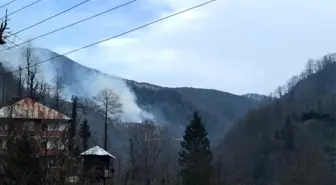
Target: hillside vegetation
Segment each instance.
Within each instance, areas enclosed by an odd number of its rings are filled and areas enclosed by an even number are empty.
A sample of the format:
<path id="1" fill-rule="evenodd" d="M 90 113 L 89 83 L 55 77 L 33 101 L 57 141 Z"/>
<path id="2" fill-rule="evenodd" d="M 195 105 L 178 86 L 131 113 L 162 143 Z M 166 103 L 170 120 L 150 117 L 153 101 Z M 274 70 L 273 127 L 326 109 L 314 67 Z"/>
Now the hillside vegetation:
<path id="1" fill-rule="evenodd" d="M 335 151 L 336 99 L 336 61 L 333 55 L 327 55 L 322 59 L 314 62 L 308 61 L 306 70 L 298 77 L 293 77 L 286 86 L 278 88 L 275 93 L 278 98 L 271 103 L 256 110 L 251 111 L 233 127 L 223 140 L 221 144 L 218 148 L 217 159 L 221 167 L 218 175 L 222 177 L 222 183 L 233 184 L 255 184 L 262 185 L 277 184 L 296 185 L 301 184 L 308 185 L 325 184 L 323 185 L 334 184 L 333 174 L 335 174 Z"/>

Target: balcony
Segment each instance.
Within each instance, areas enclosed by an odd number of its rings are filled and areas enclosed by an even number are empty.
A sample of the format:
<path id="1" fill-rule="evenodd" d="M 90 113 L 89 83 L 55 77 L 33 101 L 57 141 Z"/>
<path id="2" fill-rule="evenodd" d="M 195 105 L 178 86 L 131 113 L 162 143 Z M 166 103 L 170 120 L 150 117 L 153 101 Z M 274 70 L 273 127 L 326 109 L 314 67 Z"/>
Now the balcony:
<path id="1" fill-rule="evenodd" d="M 57 155 L 61 154 L 64 150 L 56 149 L 58 148 L 48 149 L 40 148 L 39 154 L 43 156 L 46 155 Z"/>
<path id="2" fill-rule="evenodd" d="M 41 133 L 41 137 L 58 137 L 65 136 L 66 133 L 63 131 L 42 131 Z"/>
<path id="3" fill-rule="evenodd" d="M 6 136 L 8 134 L 8 130 L 0 130 L 0 135 Z"/>

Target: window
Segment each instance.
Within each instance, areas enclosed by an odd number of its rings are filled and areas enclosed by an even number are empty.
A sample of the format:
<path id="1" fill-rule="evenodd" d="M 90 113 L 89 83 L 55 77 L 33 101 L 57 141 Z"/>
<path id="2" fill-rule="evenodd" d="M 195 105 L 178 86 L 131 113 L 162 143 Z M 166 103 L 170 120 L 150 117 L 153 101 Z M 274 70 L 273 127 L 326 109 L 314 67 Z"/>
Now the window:
<path id="1" fill-rule="evenodd" d="M 46 148 L 47 144 L 45 140 L 44 140 L 42 141 L 41 142 L 41 148 L 44 149 Z"/>
<path id="2" fill-rule="evenodd" d="M 65 148 L 65 145 L 64 144 L 60 144 L 60 145 L 59 149 L 62 150 L 66 149 Z"/>
<path id="3" fill-rule="evenodd" d="M 61 123 L 63 124 L 59 124 L 59 131 L 66 131 L 68 126 L 67 124 Z"/>
<path id="4" fill-rule="evenodd" d="M 4 140 L 0 140 L 0 148 L 2 149 L 6 149 L 7 146 L 7 142 Z"/>
<path id="5" fill-rule="evenodd" d="M 59 125 L 57 124 L 48 124 L 47 129 L 49 131 L 59 131 Z"/>
<path id="6" fill-rule="evenodd" d="M 49 141 L 47 143 L 47 149 L 53 149 L 58 148 L 57 144 L 57 140 L 53 139 L 49 139 Z"/>
<path id="7" fill-rule="evenodd" d="M 79 181 L 79 177 L 77 176 L 70 176 L 69 175 L 68 180 L 70 183 L 75 183 Z"/>
<path id="8" fill-rule="evenodd" d="M 32 131 L 36 130 L 35 129 L 34 130 L 35 126 L 34 122 L 30 121 L 26 121 L 28 122 L 24 122 L 23 129 L 24 127 L 24 130 Z"/>
<path id="9" fill-rule="evenodd" d="M 43 132 L 47 131 L 48 125 L 45 123 L 43 123 L 42 126 L 42 130 Z"/>
<path id="10" fill-rule="evenodd" d="M 8 128 L 7 124 L 2 123 L 1 125 L 0 123 L 0 130 L 2 130 L 3 131 L 8 129 Z"/>
<path id="11" fill-rule="evenodd" d="M 48 168 L 56 168 L 57 166 L 56 167 L 56 162 L 54 160 L 50 160 L 49 162 L 48 160 Z"/>
<path id="12" fill-rule="evenodd" d="M 104 171 L 104 169 L 100 166 L 96 166 L 95 170 L 96 176 L 100 176 L 103 175 Z"/>
<path id="13" fill-rule="evenodd" d="M 48 141 L 44 140 L 41 141 L 41 148 L 43 149 L 47 149 L 45 148 L 50 149 L 54 149 L 58 148 L 58 144 L 57 139 L 49 138 Z"/>

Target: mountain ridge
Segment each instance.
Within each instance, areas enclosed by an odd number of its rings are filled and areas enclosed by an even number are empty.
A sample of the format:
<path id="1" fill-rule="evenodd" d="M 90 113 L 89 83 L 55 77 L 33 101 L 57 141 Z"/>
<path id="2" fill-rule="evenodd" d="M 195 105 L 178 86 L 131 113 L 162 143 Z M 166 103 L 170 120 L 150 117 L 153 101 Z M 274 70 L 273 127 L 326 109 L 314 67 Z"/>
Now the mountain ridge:
<path id="1" fill-rule="evenodd" d="M 199 111 L 207 124 L 209 132 L 213 135 L 217 135 L 226 132 L 230 125 L 240 118 L 249 110 L 257 107 L 260 103 L 250 98 L 214 89 L 205 89 L 190 87 L 178 87 L 172 88 L 155 85 L 144 82 L 138 82 L 117 77 L 83 65 L 76 62 L 65 56 L 61 56 L 57 53 L 45 48 L 34 48 L 34 52 L 40 61 L 46 61 L 42 64 L 38 66 L 41 70 L 41 77 L 45 79 L 48 83 L 53 83 L 53 79 L 58 75 L 64 78 L 65 91 L 64 95 L 68 101 L 72 95 L 76 95 L 80 97 L 87 97 L 91 98 L 104 88 L 111 88 L 119 95 L 121 103 L 123 107 L 123 114 L 121 118 L 124 122 L 141 122 L 147 119 L 153 119 L 160 124 L 170 128 L 175 134 L 180 135 L 183 131 L 184 127 L 189 121 L 193 111 Z M 0 57 L 9 62 L 16 69 L 21 61 L 19 50 L 0 53 Z M 52 60 L 46 60 L 53 58 Z"/>

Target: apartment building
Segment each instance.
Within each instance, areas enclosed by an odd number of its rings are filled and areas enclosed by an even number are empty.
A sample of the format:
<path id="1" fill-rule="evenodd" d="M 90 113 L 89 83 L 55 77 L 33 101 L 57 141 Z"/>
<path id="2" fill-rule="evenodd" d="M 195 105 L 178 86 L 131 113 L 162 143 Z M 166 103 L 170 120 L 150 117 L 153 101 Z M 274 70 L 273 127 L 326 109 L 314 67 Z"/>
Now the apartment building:
<path id="1" fill-rule="evenodd" d="M 46 155 L 48 156 L 57 155 L 66 149 L 67 138 L 68 132 L 67 132 L 70 121 L 69 117 L 34 100 L 34 99 L 28 97 L 16 101 L 11 104 L 1 108 L 0 111 L 0 149 L 3 151 L 7 149 L 8 134 L 14 133 L 18 136 L 24 132 L 22 131 L 28 131 L 34 134 L 39 144 L 39 155 Z"/>

